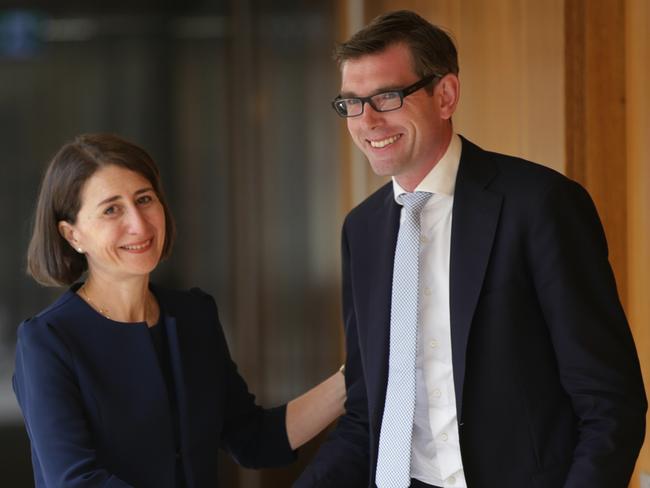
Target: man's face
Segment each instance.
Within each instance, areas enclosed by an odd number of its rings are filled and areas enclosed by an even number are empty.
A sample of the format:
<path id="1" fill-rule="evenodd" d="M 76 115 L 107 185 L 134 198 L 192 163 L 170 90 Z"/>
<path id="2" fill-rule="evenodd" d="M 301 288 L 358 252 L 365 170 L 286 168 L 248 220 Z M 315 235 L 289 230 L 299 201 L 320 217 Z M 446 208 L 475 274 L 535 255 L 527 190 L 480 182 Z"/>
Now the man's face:
<path id="1" fill-rule="evenodd" d="M 450 118 L 456 103 L 450 111 L 445 105 L 444 88 L 440 88 L 447 76 L 436 85 L 432 96 L 423 88 L 406 97 L 401 108 L 391 112 L 377 112 L 366 102 L 363 115 L 347 118 L 348 129 L 355 143 L 367 157 L 374 172 L 379 175 L 394 176 L 405 189 L 412 190 L 444 154 L 451 136 Z M 403 44 L 394 44 L 380 52 L 345 61 L 342 66 L 341 97 L 363 97 L 394 89 L 402 89 L 418 81 L 419 77 L 414 72 L 409 48 Z"/>

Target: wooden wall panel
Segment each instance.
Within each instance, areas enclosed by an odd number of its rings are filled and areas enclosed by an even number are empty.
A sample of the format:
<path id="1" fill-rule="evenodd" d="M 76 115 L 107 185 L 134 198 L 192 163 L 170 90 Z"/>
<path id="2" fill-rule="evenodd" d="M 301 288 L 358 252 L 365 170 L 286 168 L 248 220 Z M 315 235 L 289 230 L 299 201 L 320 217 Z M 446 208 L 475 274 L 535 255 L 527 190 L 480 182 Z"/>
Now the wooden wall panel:
<path id="1" fill-rule="evenodd" d="M 627 208 L 626 189 L 627 185 L 626 166 L 625 55 L 624 0 L 566 0 L 566 75 L 567 162 L 566 171 L 569 176 L 583 184 L 589 191 L 596 204 L 607 235 L 611 261 L 622 301 L 627 304 Z"/>
<path id="2" fill-rule="evenodd" d="M 645 0 L 628 0 L 626 4 L 626 56 L 627 140 L 628 232 L 628 314 L 637 345 L 646 384 L 646 391 L 650 391 L 650 301 L 648 295 L 650 288 L 650 97 L 647 90 L 650 85 L 650 4 Z M 639 470 L 650 474 L 650 442 L 646 433 L 646 441 L 637 464 Z"/>
<path id="3" fill-rule="evenodd" d="M 564 170 L 564 116 L 563 93 L 564 88 L 563 27 L 562 3 L 558 1 L 540 2 L 503 1 L 495 3 L 475 0 L 462 2 L 457 33 L 461 65 L 461 101 L 456 121 L 458 130 L 487 148 L 524 157 L 552 167 L 560 171 Z"/>

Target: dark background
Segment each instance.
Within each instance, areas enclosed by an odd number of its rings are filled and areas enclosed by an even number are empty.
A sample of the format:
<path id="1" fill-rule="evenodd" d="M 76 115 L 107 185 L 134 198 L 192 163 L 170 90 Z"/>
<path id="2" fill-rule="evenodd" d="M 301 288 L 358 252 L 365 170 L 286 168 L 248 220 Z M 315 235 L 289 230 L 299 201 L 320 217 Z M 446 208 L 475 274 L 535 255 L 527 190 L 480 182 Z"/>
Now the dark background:
<path id="1" fill-rule="evenodd" d="M 199 286 L 215 296 L 234 357 L 260 402 L 268 406 L 285 402 L 332 373 L 341 360 L 338 288 L 340 207 L 339 124 L 328 103 L 337 91 L 338 73 L 330 57 L 335 35 L 333 1 L 211 1 L 161 2 L 134 0 L 105 2 L 51 1 L 0 2 L 0 223 L 2 230 L 0 261 L 0 485 L 10 487 L 33 486 L 27 440 L 10 386 L 17 325 L 60 295 L 63 290 L 40 287 L 25 274 L 25 254 L 42 170 L 59 147 L 79 133 L 101 131 L 116 132 L 145 147 L 159 164 L 179 231 L 173 256 L 156 271 L 154 281 L 176 288 Z M 299 464 L 286 469 L 257 472 L 239 469 L 222 455 L 222 486 L 260 487 L 289 486 L 318 443 L 318 439 L 302 451 Z"/>

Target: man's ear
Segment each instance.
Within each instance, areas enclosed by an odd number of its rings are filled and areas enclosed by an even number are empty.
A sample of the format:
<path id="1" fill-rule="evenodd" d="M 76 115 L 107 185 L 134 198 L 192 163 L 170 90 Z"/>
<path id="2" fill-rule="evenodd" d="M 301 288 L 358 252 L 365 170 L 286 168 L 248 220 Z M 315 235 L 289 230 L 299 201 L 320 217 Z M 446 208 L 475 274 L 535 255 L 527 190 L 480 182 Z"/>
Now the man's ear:
<path id="1" fill-rule="evenodd" d="M 436 86 L 434 94 L 436 97 L 436 101 L 439 105 L 440 114 L 442 118 L 447 120 L 451 118 L 455 111 L 459 100 L 460 92 L 460 82 L 457 76 L 453 73 L 449 73 L 440 80 Z"/>
<path id="2" fill-rule="evenodd" d="M 83 252 L 81 249 L 80 244 L 78 240 L 77 233 L 73 225 L 66 221 L 58 221 L 58 228 L 59 232 L 64 239 L 78 252 Z"/>

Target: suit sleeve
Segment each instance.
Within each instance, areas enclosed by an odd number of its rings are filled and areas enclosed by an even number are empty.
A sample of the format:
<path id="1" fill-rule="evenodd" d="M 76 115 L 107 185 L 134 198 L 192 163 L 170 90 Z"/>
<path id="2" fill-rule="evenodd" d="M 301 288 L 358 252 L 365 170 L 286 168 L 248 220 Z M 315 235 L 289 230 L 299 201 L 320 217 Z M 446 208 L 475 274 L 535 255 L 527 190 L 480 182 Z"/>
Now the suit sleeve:
<path id="1" fill-rule="evenodd" d="M 20 325 L 16 355 L 16 368 L 12 383 L 23 414 L 31 444 L 34 472 L 39 486 L 58 487 L 62 486 L 79 488 L 100 486 L 108 488 L 127 488 L 129 485 L 98 465 L 90 431 L 85 420 L 80 391 L 74 374 L 73 361 L 63 341 L 58 337 L 54 328 L 36 318 Z"/>
<path id="2" fill-rule="evenodd" d="M 336 427 L 323 444 L 310 464 L 297 481 L 294 486 L 298 488 L 327 487 L 357 488 L 369 485 L 369 444 L 368 401 L 359 341 L 351 279 L 351 252 L 347 236 L 347 220 L 343 230 L 342 245 L 342 259 L 343 307 L 346 349 L 347 354 L 345 373 L 347 396 L 345 407 L 346 413 L 340 418 Z"/>
<path id="3" fill-rule="evenodd" d="M 256 404 L 254 395 L 249 392 L 247 384 L 240 374 L 234 361 L 232 360 L 218 316 L 216 305 L 212 297 L 204 294 L 210 305 L 209 314 L 214 320 L 217 331 L 218 352 L 223 359 L 223 376 L 225 408 L 221 443 L 240 465 L 250 468 L 257 468 L 281 466 L 295 461 L 297 455 L 291 448 L 288 440 L 286 428 L 286 405 L 267 409 Z"/>
<path id="4" fill-rule="evenodd" d="M 607 488 L 627 486 L 644 437 L 647 404 L 636 351 L 624 313 L 618 298 L 614 277 L 608 261 L 608 253 L 604 233 L 595 208 L 587 192 L 575 182 L 563 180 L 550 188 L 534 217 L 528 242 L 536 289 L 555 349 L 562 385 L 569 395 L 578 420 L 578 441 L 564 488 Z"/>

